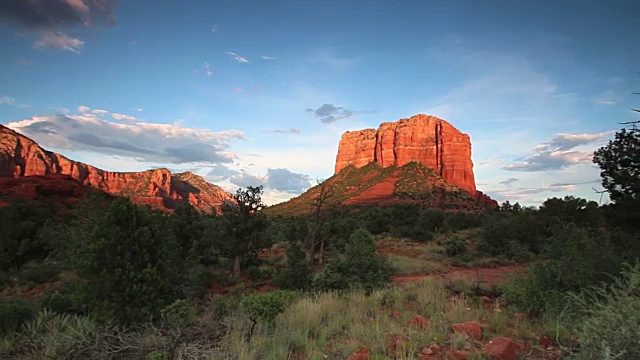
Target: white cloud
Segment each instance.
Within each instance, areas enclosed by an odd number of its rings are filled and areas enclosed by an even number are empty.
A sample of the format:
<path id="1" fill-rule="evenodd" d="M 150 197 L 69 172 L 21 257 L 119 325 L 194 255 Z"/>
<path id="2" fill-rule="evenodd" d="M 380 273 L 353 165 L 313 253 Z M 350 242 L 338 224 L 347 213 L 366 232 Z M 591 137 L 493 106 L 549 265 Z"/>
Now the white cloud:
<path id="1" fill-rule="evenodd" d="M 138 120 L 133 116 L 117 113 L 112 113 L 111 116 L 113 118 L 120 121 L 131 122 Z"/>
<path id="2" fill-rule="evenodd" d="M 34 46 L 41 49 L 46 48 L 52 48 L 70 51 L 75 53 L 79 53 L 80 48 L 84 46 L 85 42 L 79 39 L 71 37 L 62 33 L 62 32 L 45 31 L 40 34 L 39 39 L 35 42 Z"/>
<path id="3" fill-rule="evenodd" d="M 274 60 L 278 58 L 271 56 L 270 56 L 261 56 L 262 59 L 267 60 Z"/>
<path id="4" fill-rule="evenodd" d="M 590 134 L 572 134 L 562 133 L 557 135 L 549 141 L 543 143 L 534 147 L 535 154 L 530 156 L 522 161 L 504 166 L 503 169 L 510 171 L 539 171 L 556 170 L 582 163 L 590 163 L 593 156 L 593 149 L 586 151 L 572 150 L 578 146 L 590 144 L 605 138 L 615 131 L 607 131 L 602 133 Z"/>
<path id="5" fill-rule="evenodd" d="M 90 107 L 84 106 L 80 105 L 82 106 L 78 106 L 77 110 L 82 113 L 85 113 L 90 111 L 92 109 L 88 108 Z"/>
<path id="6" fill-rule="evenodd" d="M 245 140 L 243 132 L 236 130 L 216 131 L 191 128 L 176 124 L 165 124 L 141 122 L 125 123 L 116 123 L 97 118 L 95 114 L 69 115 L 58 114 L 50 116 L 39 116 L 7 124 L 7 126 L 33 139 L 43 147 L 58 150 L 85 151 L 114 156 L 121 156 L 133 158 L 140 162 L 170 163 L 174 164 L 193 163 L 208 164 L 231 163 L 236 156 L 230 149 L 230 140 Z"/>
<path id="7" fill-rule="evenodd" d="M 7 96 L 0 96 L 0 104 L 5 105 L 14 105 L 16 104 L 16 100 L 14 98 Z"/>
<path id="8" fill-rule="evenodd" d="M 99 109 L 95 109 L 91 111 L 93 114 L 100 115 L 105 115 L 109 113 L 107 110 Z"/>
<path id="9" fill-rule="evenodd" d="M 597 100 L 598 105 L 599 104 L 608 105 L 616 105 L 617 103 L 616 101 L 612 100 L 607 100 L 603 99 L 601 100 Z"/>
<path id="10" fill-rule="evenodd" d="M 210 77 L 213 75 L 213 70 L 212 72 L 211 67 L 209 63 L 204 61 L 203 66 L 205 72 L 205 76 Z"/>
<path id="11" fill-rule="evenodd" d="M 232 52 L 225 52 L 225 53 L 234 57 L 232 58 L 238 62 L 243 63 L 250 63 L 248 59 L 237 54 Z"/>

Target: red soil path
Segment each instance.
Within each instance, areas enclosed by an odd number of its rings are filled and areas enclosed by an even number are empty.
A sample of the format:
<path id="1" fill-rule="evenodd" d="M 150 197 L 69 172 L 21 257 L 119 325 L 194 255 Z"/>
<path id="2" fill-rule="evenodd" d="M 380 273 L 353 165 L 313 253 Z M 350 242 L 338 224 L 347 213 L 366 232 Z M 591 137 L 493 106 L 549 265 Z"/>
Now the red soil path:
<path id="1" fill-rule="evenodd" d="M 395 285 L 400 286 L 421 281 L 428 278 L 435 279 L 441 282 L 445 283 L 451 280 L 461 279 L 467 282 L 475 281 L 478 277 L 489 285 L 496 285 L 503 282 L 514 274 L 524 270 L 526 266 L 520 265 L 511 265 L 502 267 L 488 268 L 480 268 L 476 270 L 475 268 L 470 269 L 466 268 L 451 267 L 449 271 L 428 275 L 409 275 L 393 276 L 392 278 Z"/>

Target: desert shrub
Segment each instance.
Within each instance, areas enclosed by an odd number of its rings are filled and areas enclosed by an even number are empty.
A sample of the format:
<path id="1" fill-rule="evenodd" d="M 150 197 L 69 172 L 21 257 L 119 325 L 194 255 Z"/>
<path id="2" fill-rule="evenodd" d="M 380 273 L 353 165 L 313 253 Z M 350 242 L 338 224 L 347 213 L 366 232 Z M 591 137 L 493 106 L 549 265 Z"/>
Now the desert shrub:
<path id="1" fill-rule="evenodd" d="M 468 242 L 466 239 L 456 236 L 447 241 L 445 244 L 445 253 L 451 257 L 460 255 L 466 252 L 468 244 Z"/>
<path id="2" fill-rule="evenodd" d="M 338 254 L 333 257 L 322 271 L 316 275 L 313 281 L 314 288 L 323 290 L 330 289 L 346 289 L 356 287 L 361 287 L 366 289 L 370 289 L 388 284 L 393 273 L 393 268 L 387 259 L 380 256 L 376 253 L 374 238 L 369 232 L 361 228 L 352 233 L 346 246 L 344 254 Z"/>
<path id="3" fill-rule="evenodd" d="M 39 284 L 45 283 L 54 279 L 58 276 L 59 270 L 56 264 L 50 262 L 39 260 L 32 260 L 25 264 L 20 270 L 19 277 L 21 281 L 34 283 Z"/>
<path id="4" fill-rule="evenodd" d="M 545 288 L 545 287 L 538 278 L 535 270 L 530 270 L 527 274 L 520 276 L 514 278 L 501 285 L 504 299 L 509 305 L 515 306 L 518 310 L 534 316 L 540 316 L 546 313 L 557 313 L 562 310 L 562 307 L 567 304 L 567 296 L 562 292 L 552 289 Z"/>
<path id="5" fill-rule="evenodd" d="M 188 286 L 184 294 L 190 297 L 201 297 L 206 295 L 208 289 L 215 284 L 217 279 L 216 274 L 204 265 L 199 264 L 189 269 L 188 274 Z"/>
<path id="6" fill-rule="evenodd" d="M 86 296 L 85 298 L 86 289 L 84 289 L 85 283 L 81 281 L 74 281 L 67 283 L 56 289 L 47 291 L 42 298 L 41 303 L 44 308 L 49 309 L 57 313 L 84 314 L 87 312 L 86 305 Z"/>
<path id="7" fill-rule="evenodd" d="M 298 243 L 290 243 L 287 252 L 287 268 L 283 271 L 274 279 L 274 283 L 278 286 L 285 289 L 304 290 L 308 289 L 310 286 L 313 270 L 312 269 L 306 260 L 305 255 Z"/>
<path id="8" fill-rule="evenodd" d="M 34 317 L 37 310 L 34 305 L 22 300 L 14 299 L 8 299 L 0 301 L 0 338 L 15 332 L 27 321 Z"/>
<path id="9" fill-rule="evenodd" d="M 608 234 L 600 231 L 594 231 L 569 224 L 555 227 L 552 231 L 552 236 L 548 239 L 549 245 L 545 254 L 549 261 L 542 266 L 534 267 L 535 275 L 543 288 L 562 291 L 577 291 L 585 287 L 604 281 L 610 281 L 610 276 L 619 273 L 619 265 L 617 257 L 614 253 Z"/>
<path id="10" fill-rule="evenodd" d="M 500 213 L 487 218 L 482 227 L 480 241 L 477 249 L 495 256 L 499 255 L 503 255 L 509 258 L 518 258 L 527 257 L 529 252 L 537 254 L 542 252 L 546 243 L 545 241 L 547 236 L 545 228 L 541 222 L 533 211 L 527 211 L 520 213 L 510 213 L 506 214 Z"/>
<path id="11" fill-rule="evenodd" d="M 277 315 L 283 312 L 286 308 L 288 304 L 292 302 L 295 297 L 295 293 L 282 290 L 247 296 L 240 301 L 240 307 L 245 314 L 254 321 L 259 319 L 268 322 L 273 321 Z"/>
<path id="12" fill-rule="evenodd" d="M 578 359 L 609 359 L 634 360 L 640 358 L 640 309 L 640 266 L 637 262 L 635 266 L 628 266 L 611 286 L 602 286 L 591 288 L 573 296 L 573 300 L 584 310 L 585 320 L 579 329 L 580 350 L 572 357 Z"/>
<path id="13" fill-rule="evenodd" d="M 239 305 L 239 301 L 236 297 L 220 296 L 213 296 L 211 299 L 209 307 L 210 307 L 210 311 L 216 319 L 221 319 L 233 313 L 238 309 Z"/>
<path id="14" fill-rule="evenodd" d="M 178 299 L 171 304 L 167 306 L 161 310 L 162 319 L 168 324 L 174 327 L 181 327 L 185 326 L 189 324 L 195 319 L 196 315 L 196 310 L 194 305 L 183 299 Z"/>
<path id="15" fill-rule="evenodd" d="M 447 213 L 444 218 L 444 228 L 450 231 L 455 231 L 467 229 L 476 228 L 482 225 L 483 214 L 460 212 L 454 212 L 452 213 Z"/>
<path id="16" fill-rule="evenodd" d="M 252 266 L 248 267 L 246 271 L 249 278 L 253 280 L 263 280 L 272 277 L 274 273 L 274 269 L 271 265 L 262 264 L 264 265 Z"/>

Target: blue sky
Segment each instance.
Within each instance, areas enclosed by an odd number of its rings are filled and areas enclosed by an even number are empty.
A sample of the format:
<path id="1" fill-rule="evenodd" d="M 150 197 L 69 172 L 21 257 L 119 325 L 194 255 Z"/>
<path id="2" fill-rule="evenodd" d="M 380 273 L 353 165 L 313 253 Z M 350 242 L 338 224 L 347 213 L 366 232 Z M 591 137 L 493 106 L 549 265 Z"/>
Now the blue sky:
<path id="1" fill-rule="evenodd" d="M 216 1 L 10 0 L 0 3 L 0 122 L 33 138 L 44 147 L 108 170 L 135 171 L 161 166 L 177 171 L 191 170 L 232 192 L 239 186 L 265 184 L 268 204 L 286 200 L 319 180 L 332 175 L 340 134 L 423 113 L 443 118 L 471 136 L 477 187 L 498 200 L 537 205 L 548 197 L 572 195 L 598 200 L 599 171 L 591 162 L 591 152 L 611 139 L 620 122 L 636 119 L 629 109 L 638 107 L 640 86 L 640 54 L 637 37 L 640 3 L 633 1 L 349 1 Z"/>

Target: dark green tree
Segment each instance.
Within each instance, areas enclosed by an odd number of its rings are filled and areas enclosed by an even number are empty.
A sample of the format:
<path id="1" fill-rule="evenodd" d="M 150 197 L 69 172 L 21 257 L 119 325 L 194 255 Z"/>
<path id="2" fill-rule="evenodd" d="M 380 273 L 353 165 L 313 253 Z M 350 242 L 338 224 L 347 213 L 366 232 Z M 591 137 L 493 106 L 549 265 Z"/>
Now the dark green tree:
<path id="1" fill-rule="evenodd" d="M 377 254 L 373 237 L 367 230 L 360 228 L 352 233 L 345 247 L 344 254 L 334 254 L 334 256 L 323 270 L 317 274 L 313 281 L 314 287 L 318 289 L 337 289 L 360 288 L 370 289 L 388 284 L 393 273 L 393 268 L 387 259 Z"/>
<path id="2" fill-rule="evenodd" d="M 276 285 L 286 289 L 305 290 L 309 288 L 313 271 L 306 259 L 305 254 L 302 250 L 300 244 L 297 242 L 291 242 L 287 250 L 287 268 L 275 279 Z"/>
<path id="3" fill-rule="evenodd" d="M 635 128 L 627 129 L 624 128 L 615 134 L 615 139 L 610 141 L 607 145 L 597 150 L 594 154 L 593 160 L 601 169 L 602 184 L 609 194 L 610 199 L 615 202 L 624 201 L 640 201 L 640 130 Z"/>
<path id="4" fill-rule="evenodd" d="M 265 206 L 262 202 L 261 196 L 263 192 L 263 186 L 254 187 L 250 186 L 244 190 L 239 188 L 234 196 L 234 202 L 227 202 L 223 207 L 223 214 L 220 219 L 219 228 L 221 234 L 219 246 L 224 253 L 233 259 L 233 272 L 238 275 L 241 270 L 241 264 L 244 259 L 256 256 L 258 251 L 266 247 L 268 238 L 265 233 L 268 226 L 267 219 L 262 210 Z"/>
<path id="5" fill-rule="evenodd" d="M 86 252 L 81 260 L 80 274 L 86 279 L 86 296 L 92 311 L 98 318 L 104 321 L 114 320 L 119 323 L 132 324 L 159 317 L 160 310 L 180 296 L 180 290 L 183 280 L 184 267 L 178 255 L 177 246 L 162 231 L 160 215 L 156 215 L 131 203 L 126 199 L 120 199 L 110 205 L 108 213 L 94 229 L 91 237 L 86 245 Z"/>
<path id="6" fill-rule="evenodd" d="M 186 204 L 178 206 L 172 214 L 168 218 L 168 222 L 167 226 L 172 233 L 180 249 L 180 254 L 183 259 L 192 259 L 199 260 L 200 254 L 199 244 L 203 236 L 204 230 L 203 217 L 191 206 Z"/>

